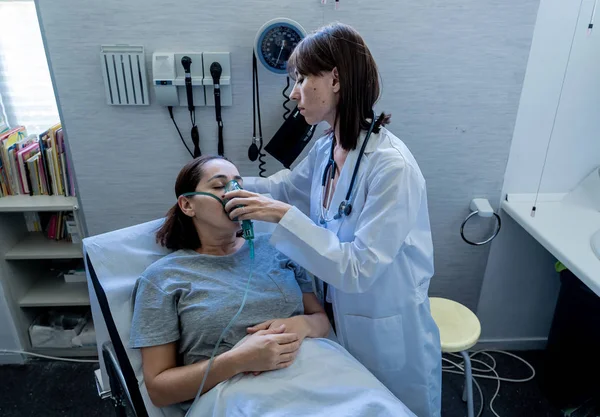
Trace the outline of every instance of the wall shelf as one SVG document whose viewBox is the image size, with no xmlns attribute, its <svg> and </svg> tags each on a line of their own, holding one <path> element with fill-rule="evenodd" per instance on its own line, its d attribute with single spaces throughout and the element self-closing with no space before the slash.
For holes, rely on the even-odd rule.
<svg viewBox="0 0 600 417">
<path fill-rule="evenodd" d="M 87 283 L 67 283 L 60 277 L 41 279 L 34 283 L 25 296 L 20 299 L 19 304 L 22 307 L 49 307 L 72 306 L 85 306 L 90 305 L 89 293 L 88 292 Z"/>
<path fill-rule="evenodd" d="M 18 195 L 16 196 L 9 196 L 0 198 L 0 212 L 25 212 L 30 211 L 34 212 L 39 211 L 71 211 L 78 205 L 77 197 L 53 196 L 40 196 Z"/>
<path fill-rule="evenodd" d="M 83 258 L 82 244 L 75 244 L 65 241 L 56 241 L 49 239 L 40 233 L 28 233 L 24 239 L 19 242 L 5 254 L 4 258 L 7 260 L 47 259 L 70 259 Z"/>
</svg>

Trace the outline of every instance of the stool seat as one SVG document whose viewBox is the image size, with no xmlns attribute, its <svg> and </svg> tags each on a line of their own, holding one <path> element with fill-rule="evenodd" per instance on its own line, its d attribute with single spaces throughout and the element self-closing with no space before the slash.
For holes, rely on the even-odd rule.
<svg viewBox="0 0 600 417">
<path fill-rule="evenodd" d="M 440 331 L 441 347 L 443 352 L 459 352 L 468 350 L 476 344 L 479 338 L 481 331 L 481 325 L 476 315 L 466 307 L 459 303 L 448 299 L 434 297 L 430 297 L 430 303 L 432 316 Z"/>
</svg>

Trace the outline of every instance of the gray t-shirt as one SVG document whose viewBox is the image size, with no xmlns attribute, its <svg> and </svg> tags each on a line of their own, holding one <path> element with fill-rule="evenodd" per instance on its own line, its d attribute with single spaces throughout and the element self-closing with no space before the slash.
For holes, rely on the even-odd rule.
<svg viewBox="0 0 600 417">
<path fill-rule="evenodd" d="M 217 355 L 229 350 L 246 335 L 246 328 L 275 318 L 287 318 L 304 313 L 302 293 L 312 292 L 312 281 L 304 270 L 269 244 L 269 235 L 260 234 L 255 237 L 255 260 L 252 266 L 248 242 L 235 253 L 227 256 L 202 255 L 192 250 L 180 250 L 165 256 L 148 267 L 137 281 L 133 293 L 133 317 L 130 338 L 130 348 L 155 346 L 178 341 L 178 350 L 185 365 L 209 358 L 220 335 L 241 305 L 249 274 L 253 270 L 245 306 L 240 315 L 222 340 Z"/>
</svg>

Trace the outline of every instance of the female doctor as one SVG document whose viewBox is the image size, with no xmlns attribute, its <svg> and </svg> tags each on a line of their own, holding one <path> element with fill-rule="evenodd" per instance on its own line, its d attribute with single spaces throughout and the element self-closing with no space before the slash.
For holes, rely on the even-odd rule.
<svg viewBox="0 0 600 417">
<path fill-rule="evenodd" d="M 440 417 L 441 389 L 441 353 L 439 332 L 430 312 L 428 290 L 433 271 L 433 253 L 425 181 L 415 160 L 403 142 L 382 126 L 390 122 L 387 114 L 376 117 L 372 110 L 380 92 L 377 66 L 362 37 L 350 26 L 335 24 L 321 29 L 299 43 L 288 62 L 288 67 L 296 82 L 291 96 L 309 124 L 328 122 L 331 132 L 317 141 L 305 159 L 293 170 L 283 170 L 267 178 L 247 178 L 243 189 L 224 195 L 230 200 L 225 208 L 232 218 L 257 220 L 277 223 L 270 242 L 279 250 L 326 283 L 327 300 L 331 300 L 337 337 L 340 343 L 376 376 L 419 417 Z M 271 193 L 273 200 L 259 194 Z"/>
</svg>

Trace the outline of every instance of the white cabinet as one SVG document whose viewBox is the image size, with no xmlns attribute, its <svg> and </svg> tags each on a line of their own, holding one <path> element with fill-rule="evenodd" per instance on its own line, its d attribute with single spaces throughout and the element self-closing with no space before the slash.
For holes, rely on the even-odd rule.
<svg viewBox="0 0 600 417">
<path fill-rule="evenodd" d="M 51 260 L 83 259 L 82 243 L 72 243 L 66 240 L 58 241 L 50 239 L 40 232 L 28 232 L 24 212 L 72 212 L 79 229 L 79 236 L 83 236 L 77 198 L 60 196 L 10 196 L 0 198 L 0 292 L 0 324 L 3 328 L 0 343 L 0 350 L 20 350 L 56 356 L 70 357 L 83 356 L 97 356 L 97 348 L 47 349 L 32 349 L 28 330 L 35 317 L 49 309 L 74 308 L 87 309 L 90 304 L 87 283 L 67 283 L 50 271 Z M 23 361 L 20 355 L 0 355 L 0 363 Z"/>
</svg>

